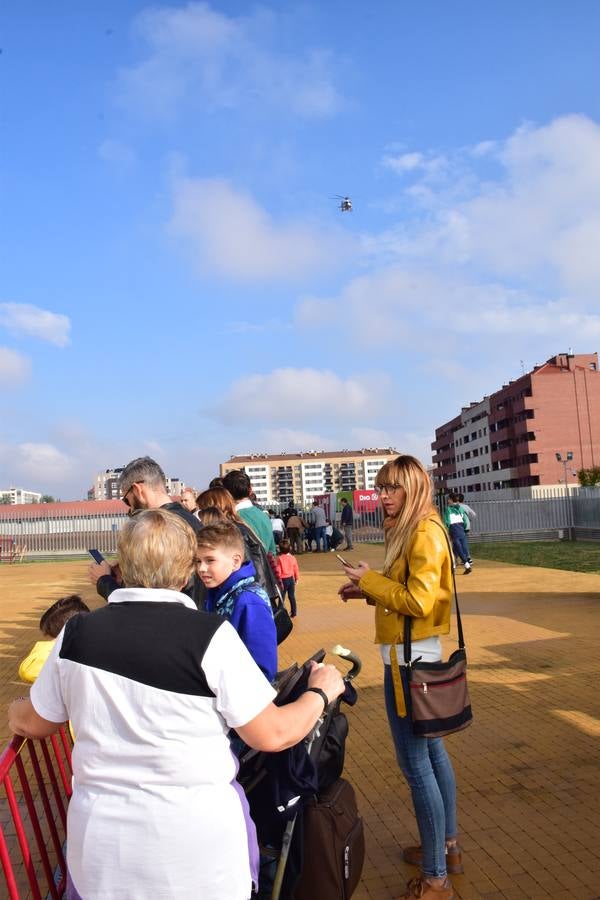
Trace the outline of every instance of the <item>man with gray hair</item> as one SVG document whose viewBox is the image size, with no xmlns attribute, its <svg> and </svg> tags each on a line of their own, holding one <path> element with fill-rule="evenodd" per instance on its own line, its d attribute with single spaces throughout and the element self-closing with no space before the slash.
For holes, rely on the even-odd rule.
<svg viewBox="0 0 600 900">
<path fill-rule="evenodd" d="M 122 471 L 119 480 L 119 487 L 122 500 L 129 509 L 128 515 L 135 515 L 139 510 L 156 509 L 166 509 L 181 517 L 198 533 L 201 527 L 200 521 L 180 503 L 172 501 L 167 492 L 165 474 L 160 465 L 149 456 L 133 459 Z M 97 592 L 105 599 L 121 585 L 116 576 L 118 572 L 106 562 L 99 564 L 93 563 L 88 570 L 90 581 L 96 584 Z M 195 574 L 183 592 L 190 596 L 199 607 L 204 593 L 203 585 Z"/>
</svg>

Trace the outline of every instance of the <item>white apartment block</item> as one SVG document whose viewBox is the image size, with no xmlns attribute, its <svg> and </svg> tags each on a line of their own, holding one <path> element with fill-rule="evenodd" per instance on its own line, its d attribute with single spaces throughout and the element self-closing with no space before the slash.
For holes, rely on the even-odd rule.
<svg viewBox="0 0 600 900">
<path fill-rule="evenodd" d="M 379 469 L 388 461 L 396 457 L 399 452 L 392 448 L 366 448 L 359 450 L 324 451 L 305 451 L 294 454 L 253 454 L 246 456 L 233 456 L 220 466 L 221 478 L 231 470 L 243 469 L 249 477 L 258 502 L 262 505 L 295 503 L 300 506 L 309 506 L 315 496 L 334 492 L 372 489 Z"/>
<path fill-rule="evenodd" d="M 490 402 L 489 397 L 470 407 L 461 414 L 461 426 L 456 430 L 454 439 L 455 445 L 457 470 L 454 477 L 448 479 L 448 491 L 469 492 L 476 490 L 476 485 L 482 481 L 491 480 L 492 460 L 490 449 L 490 436 L 488 432 L 488 426 L 490 410 Z"/>
<path fill-rule="evenodd" d="M 96 474 L 93 485 L 88 491 L 87 500 L 107 500 L 120 498 L 119 483 L 119 479 L 124 467 L 105 470 Z M 167 493 L 171 496 L 179 496 L 185 487 L 185 483 L 181 479 L 166 477 Z"/>
<path fill-rule="evenodd" d="M 42 495 L 43 494 L 33 491 L 12 487 L 4 490 L 0 489 L 0 498 L 8 498 L 9 503 L 12 505 L 40 503 Z"/>
</svg>

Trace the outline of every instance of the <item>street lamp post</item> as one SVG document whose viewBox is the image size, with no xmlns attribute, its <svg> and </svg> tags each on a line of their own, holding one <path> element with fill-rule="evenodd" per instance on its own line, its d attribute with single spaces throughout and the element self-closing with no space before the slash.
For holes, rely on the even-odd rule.
<svg viewBox="0 0 600 900">
<path fill-rule="evenodd" d="M 568 469 L 569 463 L 571 463 L 573 459 L 573 451 L 567 451 L 564 458 L 560 452 L 556 452 L 555 456 L 557 460 L 563 465 L 564 471 L 564 483 L 568 490 Z"/>
<path fill-rule="evenodd" d="M 569 491 L 568 480 L 568 467 L 573 459 L 573 451 L 567 451 L 564 458 L 560 452 L 555 452 L 556 460 L 562 464 L 564 469 L 564 481 L 566 497 L 566 501 L 568 505 L 567 514 L 569 523 L 568 530 L 568 535 L 570 541 L 573 537 L 573 527 L 574 523 L 573 518 L 573 511 L 572 498 Z"/>
</svg>

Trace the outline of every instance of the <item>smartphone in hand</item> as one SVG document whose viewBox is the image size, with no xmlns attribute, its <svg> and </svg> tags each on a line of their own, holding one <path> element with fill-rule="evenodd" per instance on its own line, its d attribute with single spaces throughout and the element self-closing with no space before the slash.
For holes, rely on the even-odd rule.
<svg viewBox="0 0 600 900">
<path fill-rule="evenodd" d="M 102 554 L 96 549 L 89 549 L 88 551 L 89 553 L 97 564 L 102 564 L 105 560 Z"/>
<path fill-rule="evenodd" d="M 336 553 L 336 557 L 344 566 L 353 567 L 353 563 L 349 562 L 340 555 Z"/>
</svg>

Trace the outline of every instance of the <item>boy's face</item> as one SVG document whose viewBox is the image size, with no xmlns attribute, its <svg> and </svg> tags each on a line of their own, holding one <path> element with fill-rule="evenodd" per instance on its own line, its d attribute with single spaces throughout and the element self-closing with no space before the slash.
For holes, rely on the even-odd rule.
<svg viewBox="0 0 600 900">
<path fill-rule="evenodd" d="M 233 550 L 223 547 L 210 548 L 204 547 L 198 547 L 196 553 L 196 570 L 204 585 L 208 588 L 214 588 L 220 586 L 232 573 L 240 568 L 242 561 L 241 555 L 237 550 Z"/>
</svg>

